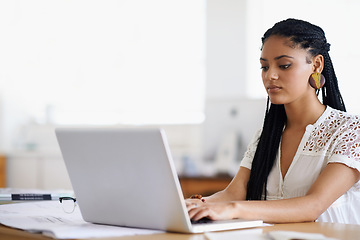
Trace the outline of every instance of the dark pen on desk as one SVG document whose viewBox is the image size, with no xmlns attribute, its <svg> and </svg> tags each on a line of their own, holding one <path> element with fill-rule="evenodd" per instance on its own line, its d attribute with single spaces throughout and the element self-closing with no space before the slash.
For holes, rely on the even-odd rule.
<svg viewBox="0 0 360 240">
<path fill-rule="evenodd" d="M 25 193 L 21 194 L 0 194 L 0 201 L 30 201 L 49 200 L 57 200 L 59 199 L 59 195 L 49 194 L 38 194 Z"/>
</svg>

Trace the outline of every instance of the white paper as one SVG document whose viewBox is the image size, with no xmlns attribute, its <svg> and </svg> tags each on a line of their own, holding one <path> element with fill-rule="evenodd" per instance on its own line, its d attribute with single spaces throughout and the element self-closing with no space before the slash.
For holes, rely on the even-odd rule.
<svg viewBox="0 0 360 240">
<path fill-rule="evenodd" d="M 205 233 L 207 239 L 212 240 L 240 240 L 238 239 L 245 240 L 268 240 L 267 236 L 262 233 L 264 231 L 261 229 L 245 229 L 243 230 L 226 231 L 222 232 L 213 232 Z"/>
<path fill-rule="evenodd" d="M 238 239 L 245 240 L 291 240 L 295 239 L 308 240 L 337 240 L 335 239 L 326 237 L 322 234 L 314 233 L 307 233 L 291 231 L 273 231 L 266 233 L 261 233 L 264 231 L 261 229 L 252 229 L 248 230 L 240 230 L 220 232 L 206 233 L 207 239 L 212 240 L 240 240 Z"/>
<path fill-rule="evenodd" d="M 307 233 L 291 231 L 273 231 L 266 234 L 269 236 L 269 239 L 278 240 L 290 240 L 294 239 L 309 240 L 334 240 L 336 239 L 326 237 L 322 234 L 314 233 Z"/>
<path fill-rule="evenodd" d="M 162 233 L 163 231 L 130 228 L 102 225 L 89 223 L 84 221 L 79 210 L 78 205 L 73 213 L 65 213 L 58 201 L 39 201 L 37 202 L 26 202 L 0 205 L 0 223 L 7 226 L 33 232 L 41 233 L 54 238 L 65 239 L 65 238 L 69 239 L 73 238 L 77 239 L 84 238 L 111 237 Z"/>
</svg>

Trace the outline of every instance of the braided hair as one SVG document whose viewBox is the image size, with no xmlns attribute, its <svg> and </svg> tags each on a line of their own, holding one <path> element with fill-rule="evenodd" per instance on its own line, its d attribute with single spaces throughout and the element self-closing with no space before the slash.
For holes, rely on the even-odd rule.
<svg viewBox="0 0 360 240">
<path fill-rule="evenodd" d="M 301 48 L 307 50 L 312 57 L 322 54 L 324 61 L 324 68 L 322 73 L 326 80 L 325 84 L 322 89 L 322 96 L 323 104 L 342 111 L 346 111 L 344 103 L 338 87 L 338 83 L 328 51 L 330 50 L 330 44 L 327 42 L 324 31 L 319 27 L 303 20 L 291 19 L 287 19 L 277 23 L 271 28 L 267 30 L 262 38 L 262 45 L 271 36 L 279 36 L 287 38 L 296 46 Z M 247 187 L 247 200 L 266 200 L 266 189 L 268 176 L 274 164 L 278 150 L 283 130 L 287 119 L 284 105 L 269 104 L 269 99 L 268 97 L 263 127 L 254 157 L 251 170 L 250 176 Z M 317 89 L 317 94 L 319 93 Z"/>
</svg>

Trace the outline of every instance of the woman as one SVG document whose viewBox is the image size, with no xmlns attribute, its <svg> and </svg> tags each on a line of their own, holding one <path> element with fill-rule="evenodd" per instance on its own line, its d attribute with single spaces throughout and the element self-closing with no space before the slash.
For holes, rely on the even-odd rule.
<svg viewBox="0 0 360 240">
<path fill-rule="evenodd" d="M 337 79 L 328 52 L 330 47 L 321 28 L 301 20 L 287 19 L 276 24 L 265 33 L 262 39 L 262 49 L 260 59 L 263 83 L 268 95 L 268 104 L 263 127 L 250 144 L 237 174 L 227 188 L 211 196 L 199 199 L 187 199 L 186 203 L 191 219 L 198 220 L 205 217 L 215 220 L 238 218 L 251 219 L 261 219 L 267 222 L 283 223 L 288 222 L 321 221 L 360 224 L 360 117 L 347 114 L 344 103 L 338 88 Z M 317 98 L 321 87 L 323 104 Z"/>
</svg>

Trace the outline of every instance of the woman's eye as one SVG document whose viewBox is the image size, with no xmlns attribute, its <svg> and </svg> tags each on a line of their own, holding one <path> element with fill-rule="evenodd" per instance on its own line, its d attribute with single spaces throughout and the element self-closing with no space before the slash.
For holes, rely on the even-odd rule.
<svg viewBox="0 0 360 240">
<path fill-rule="evenodd" d="M 280 68 L 283 69 L 287 69 L 292 65 L 290 64 L 286 64 L 284 65 L 280 65 Z"/>
<path fill-rule="evenodd" d="M 266 71 L 267 71 L 269 67 L 267 66 L 261 66 L 261 70 Z"/>
</svg>

